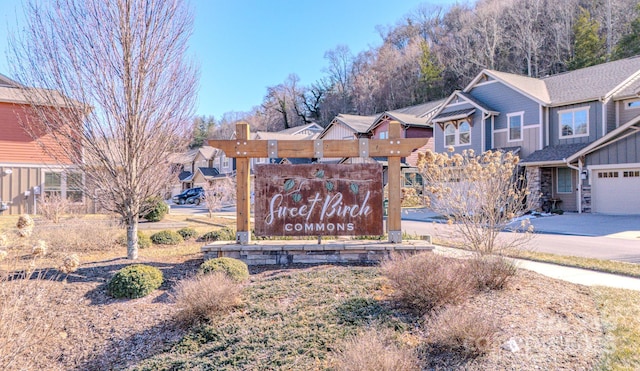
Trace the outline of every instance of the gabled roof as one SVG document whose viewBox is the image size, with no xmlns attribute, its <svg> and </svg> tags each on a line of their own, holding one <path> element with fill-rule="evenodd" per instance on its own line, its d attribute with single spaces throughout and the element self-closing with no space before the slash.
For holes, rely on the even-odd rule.
<svg viewBox="0 0 640 371">
<path fill-rule="evenodd" d="M 441 113 L 454 98 L 458 97 L 468 102 L 473 106 L 486 114 L 493 115 L 497 115 L 500 113 L 492 109 L 485 104 L 479 101 L 467 93 L 463 92 L 459 90 L 456 90 L 440 105 L 438 109 L 433 112 L 433 118 L 439 117 Z"/>
<path fill-rule="evenodd" d="M 0 74 L 0 86 L 3 87 L 10 87 L 19 88 L 24 86 L 15 81 L 2 74 Z"/>
<path fill-rule="evenodd" d="M 287 134 L 298 134 L 303 131 L 308 130 L 316 132 L 320 132 L 324 129 L 319 125 L 315 123 L 311 123 L 309 124 L 303 125 L 289 128 L 284 130 L 279 131 L 278 133 Z"/>
<path fill-rule="evenodd" d="M 542 79 L 546 85 L 553 105 L 565 104 L 584 101 L 602 99 L 607 99 L 632 82 L 640 76 L 640 56 L 638 56 L 601 64 L 581 69 L 546 77 Z"/>
<path fill-rule="evenodd" d="M 206 178 L 207 177 L 213 177 L 219 175 L 220 175 L 220 173 L 218 169 L 213 167 L 198 167 L 198 171 Z"/>
<path fill-rule="evenodd" d="M 568 158 L 587 146 L 587 143 L 578 143 L 574 144 L 567 144 L 552 146 L 548 146 L 540 150 L 534 152 L 524 159 L 520 161 L 520 164 L 531 166 L 548 165 L 554 165 L 565 164 Z"/>
<path fill-rule="evenodd" d="M 440 99 L 442 100 L 433 101 L 418 105 L 398 109 L 390 111 L 386 111 L 379 115 L 368 129 L 368 131 L 372 131 L 388 118 L 400 122 L 400 124 L 406 127 L 412 126 L 417 127 L 424 127 L 428 128 L 432 127 L 431 120 L 435 112 L 446 99 Z"/>
<path fill-rule="evenodd" d="M 183 172 L 179 173 L 178 177 L 181 182 L 187 182 L 193 179 L 193 175 L 191 172 L 187 171 L 181 171 Z"/>
<path fill-rule="evenodd" d="M 595 151 L 626 137 L 640 132 L 640 114 L 619 127 L 593 142 L 578 151 L 567 157 L 567 160 L 574 161 L 580 157 Z"/>
<path fill-rule="evenodd" d="M 557 106 L 596 100 L 606 100 L 612 97 L 616 99 L 631 96 L 638 93 L 640 89 L 640 56 L 636 56 L 554 75 L 538 79 L 526 76 L 492 70 L 484 70 L 479 74 L 465 87 L 464 92 L 469 92 L 486 76 L 499 81 L 529 97 L 541 104 L 548 106 Z"/>
<path fill-rule="evenodd" d="M 198 151 L 205 159 L 209 160 L 213 158 L 217 151 L 217 149 L 213 147 L 209 146 L 203 146 L 199 148 L 198 147 Z"/>
<path fill-rule="evenodd" d="M 338 124 L 342 124 L 350 129 L 356 134 L 363 134 L 367 133 L 369 128 L 373 123 L 380 115 L 370 116 L 364 116 L 344 114 L 338 114 L 331 122 L 323 131 L 319 136 L 321 138 L 329 131 L 331 127 Z"/>
<path fill-rule="evenodd" d="M 491 77 L 496 80 L 500 81 L 514 89 L 535 100 L 543 104 L 549 104 L 551 100 L 545 84 L 542 80 L 536 78 L 503 72 L 485 69 L 465 87 L 464 92 L 467 93 L 472 90 L 475 85 L 482 79 L 484 75 Z"/>
</svg>

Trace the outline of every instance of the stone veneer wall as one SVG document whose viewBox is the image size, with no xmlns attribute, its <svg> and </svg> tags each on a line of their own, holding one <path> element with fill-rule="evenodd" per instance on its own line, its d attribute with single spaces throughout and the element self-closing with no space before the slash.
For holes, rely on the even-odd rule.
<svg viewBox="0 0 640 371">
<path fill-rule="evenodd" d="M 582 212 L 586 213 L 590 213 L 591 211 L 591 185 L 583 183 L 582 188 Z"/>
<path fill-rule="evenodd" d="M 527 186 L 529 190 L 532 195 L 539 195 L 541 194 L 541 184 L 540 180 L 541 176 L 541 172 L 539 167 L 526 167 L 526 172 L 525 174 L 527 182 Z M 540 196 L 538 202 L 536 209 L 541 207 L 542 197 Z"/>
</svg>

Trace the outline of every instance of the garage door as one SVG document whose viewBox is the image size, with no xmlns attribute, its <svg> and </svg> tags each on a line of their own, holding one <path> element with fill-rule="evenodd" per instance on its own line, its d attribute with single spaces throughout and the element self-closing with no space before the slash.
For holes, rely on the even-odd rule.
<svg viewBox="0 0 640 371">
<path fill-rule="evenodd" d="M 610 214 L 640 214 L 640 168 L 623 168 L 621 169 L 611 169 L 593 170 L 592 175 L 594 179 L 592 186 L 592 203 L 594 212 Z"/>
</svg>

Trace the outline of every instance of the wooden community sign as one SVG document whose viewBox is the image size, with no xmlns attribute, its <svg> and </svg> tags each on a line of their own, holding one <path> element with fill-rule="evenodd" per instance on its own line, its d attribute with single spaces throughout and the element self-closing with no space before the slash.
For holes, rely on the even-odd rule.
<svg viewBox="0 0 640 371">
<path fill-rule="evenodd" d="M 305 164 L 290 166 L 271 164 L 255 166 L 255 234 L 259 236 L 298 236 L 383 235 L 383 211 L 382 167 L 378 164 Z"/>
<path fill-rule="evenodd" d="M 363 168 L 351 168 L 346 165 L 312 165 L 270 165 L 266 167 L 256 167 L 256 231 L 258 235 L 290 236 L 299 235 L 378 235 L 382 234 L 382 179 L 380 166 L 360 164 Z M 237 228 L 236 243 L 249 244 L 251 235 L 250 224 L 251 199 L 250 194 L 250 158 L 275 158 L 372 157 L 386 157 L 388 164 L 388 217 L 387 222 L 389 242 L 398 243 L 402 241 L 401 220 L 401 159 L 427 143 L 427 138 L 402 138 L 400 123 L 392 120 L 389 124 L 389 139 L 360 138 L 351 140 L 251 140 L 248 123 L 236 123 L 236 140 L 209 140 L 209 145 L 222 150 L 227 157 L 236 158 L 237 210 Z"/>
</svg>

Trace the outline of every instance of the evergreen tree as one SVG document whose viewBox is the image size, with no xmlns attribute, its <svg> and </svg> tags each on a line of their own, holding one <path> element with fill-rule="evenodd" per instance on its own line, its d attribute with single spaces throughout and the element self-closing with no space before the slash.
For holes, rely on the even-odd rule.
<svg viewBox="0 0 640 371">
<path fill-rule="evenodd" d="M 568 70 L 574 70 L 598 64 L 604 62 L 606 49 L 605 44 L 605 40 L 599 36 L 600 23 L 592 18 L 588 10 L 582 8 L 579 16 L 573 28 L 574 38 L 574 54 L 568 64 Z"/>
<path fill-rule="evenodd" d="M 202 116 L 194 118 L 192 136 L 189 146 L 190 149 L 199 148 L 207 144 L 206 141 L 209 137 L 210 131 L 216 124 L 214 116 Z"/>
<path fill-rule="evenodd" d="M 437 97 L 440 97 L 444 95 L 443 88 L 443 77 L 442 79 L 443 69 L 438 62 L 435 56 L 431 51 L 427 41 L 422 41 L 421 45 L 420 66 L 420 83 L 424 90 L 424 97 L 427 100 L 432 100 Z"/>
<path fill-rule="evenodd" d="M 614 59 L 620 59 L 638 55 L 640 54 L 640 3 L 636 9 L 638 14 L 636 18 L 632 21 L 630 27 L 631 31 L 627 34 L 622 37 L 616 45 L 614 52 Z"/>
</svg>

